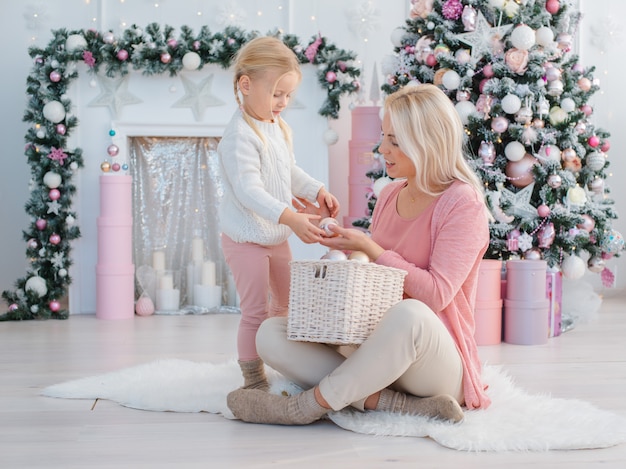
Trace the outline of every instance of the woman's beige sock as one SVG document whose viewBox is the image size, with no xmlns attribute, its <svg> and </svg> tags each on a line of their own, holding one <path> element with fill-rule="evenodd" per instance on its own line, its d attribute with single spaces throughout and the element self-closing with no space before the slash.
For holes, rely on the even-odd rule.
<svg viewBox="0 0 626 469">
<path fill-rule="evenodd" d="M 430 397 L 422 398 L 407 394 L 393 391 L 389 389 L 382 389 L 379 400 L 375 410 L 412 415 L 418 415 L 457 423 L 464 419 L 464 415 L 463 411 L 458 403 L 452 396 L 443 394 Z"/>
<path fill-rule="evenodd" d="M 258 359 L 247 361 L 237 361 L 240 367 L 244 378 L 244 382 L 243 389 L 259 389 L 263 391 L 269 391 L 269 384 L 265 374 L 264 363 L 261 358 L 256 358 Z"/>
<path fill-rule="evenodd" d="M 288 397 L 272 394 L 255 389 L 244 389 L 240 388 L 229 393 L 227 397 L 227 405 L 236 417 L 246 422 L 253 423 L 288 425 L 305 425 L 318 420 L 329 411 L 316 402 L 313 388 L 298 394 Z"/>
</svg>

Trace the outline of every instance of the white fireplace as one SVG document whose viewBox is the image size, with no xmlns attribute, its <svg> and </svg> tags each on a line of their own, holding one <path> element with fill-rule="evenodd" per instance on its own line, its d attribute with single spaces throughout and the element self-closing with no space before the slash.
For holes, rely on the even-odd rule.
<svg viewBox="0 0 626 469">
<path fill-rule="evenodd" d="M 73 265 L 70 271 L 72 282 L 69 288 L 69 305 L 71 314 L 94 313 L 96 309 L 97 220 L 99 213 L 99 178 L 102 173 L 101 162 L 114 160 L 107 153 L 107 147 L 114 141 L 121 150 L 115 161 L 122 163 L 127 161 L 129 139 L 135 137 L 220 137 L 235 108 L 231 72 L 216 66 L 206 66 L 201 70 L 192 72 L 184 71 L 177 77 L 163 76 L 146 76 L 137 72 L 131 72 L 122 85 L 117 88 L 110 83 L 106 88 L 81 66 L 78 78 L 67 93 L 73 104 L 72 113 L 78 117 L 79 125 L 72 135 L 68 148 L 82 148 L 85 165 L 76 176 L 77 193 L 73 202 L 81 232 L 81 238 L 74 242 L 72 252 Z M 318 85 L 314 67 L 306 64 L 303 68 L 303 81 L 295 98 L 294 106 L 285 113 L 285 118 L 293 129 L 295 154 L 298 165 L 314 177 L 328 184 L 328 149 L 322 135 L 328 126 L 327 119 L 319 116 L 318 111 L 325 98 L 325 91 Z M 325 249 L 318 245 L 306 245 L 294 236 L 290 241 L 295 259 L 313 259 L 321 257 Z M 200 91 L 202 100 L 198 101 L 183 83 L 183 77 Z M 112 129 L 117 133 L 113 138 L 108 133 Z"/>
</svg>

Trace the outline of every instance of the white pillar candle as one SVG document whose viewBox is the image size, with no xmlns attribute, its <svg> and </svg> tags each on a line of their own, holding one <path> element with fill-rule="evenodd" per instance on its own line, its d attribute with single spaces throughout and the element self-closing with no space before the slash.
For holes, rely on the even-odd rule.
<svg viewBox="0 0 626 469">
<path fill-rule="evenodd" d="M 172 290 L 174 287 L 173 277 L 172 275 L 166 274 L 167 275 L 163 275 L 160 279 L 160 290 Z"/>
<path fill-rule="evenodd" d="M 195 236 L 192 240 L 192 261 L 197 262 L 202 262 L 204 256 L 204 252 L 203 239 Z"/>
<path fill-rule="evenodd" d="M 221 306 L 221 301 L 222 291 L 221 286 L 198 285 L 194 285 L 194 295 L 195 305 L 200 307 L 209 309 L 214 308 Z"/>
<path fill-rule="evenodd" d="M 186 272 L 186 303 L 190 305 L 194 305 L 193 293 L 193 289 L 195 282 L 194 269 L 194 265 L 191 263 L 187 265 Z"/>
<path fill-rule="evenodd" d="M 209 260 L 203 263 L 202 268 L 202 275 L 201 279 L 202 285 L 209 286 L 214 286 L 216 282 L 216 278 L 215 263 Z"/>
<path fill-rule="evenodd" d="M 165 270 L 165 253 L 162 251 L 155 251 L 153 252 L 152 261 L 154 270 L 158 271 L 162 271 Z"/>
<path fill-rule="evenodd" d="M 157 290 L 156 299 L 156 311 L 178 311 L 180 308 L 180 290 L 176 289 L 161 289 Z"/>
</svg>

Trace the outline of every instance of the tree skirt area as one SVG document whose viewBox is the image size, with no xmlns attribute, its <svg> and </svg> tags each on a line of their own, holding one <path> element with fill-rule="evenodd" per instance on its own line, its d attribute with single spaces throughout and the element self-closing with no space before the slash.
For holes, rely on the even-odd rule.
<svg viewBox="0 0 626 469">
<path fill-rule="evenodd" d="M 485 366 L 484 377 L 493 404 L 487 409 L 466 411 L 464 421 L 455 425 L 425 418 L 380 412 L 360 412 L 348 409 L 338 412 L 331 412 L 328 416 L 336 425 L 354 432 L 375 435 L 429 437 L 443 446 L 463 451 L 538 451 L 603 448 L 626 442 L 626 419 L 614 413 L 603 410 L 581 400 L 556 398 L 540 394 L 531 395 L 518 388 L 501 367 Z M 131 408 L 153 411 L 196 412 L 218 413 L 229 419 L 234 418 L 226 404 L 226 394 L 242 385 L 242 378 L 236 360 L 218 364 L 169 359 L 152 362 L 100 375 L 70 381 L 45 388 L 42 393 L 46 397 L 85 399 L 107 399 Z M 272 393 L 298 393 L 300 389 L 273 370 L 267 367 Z"/>
</svg>

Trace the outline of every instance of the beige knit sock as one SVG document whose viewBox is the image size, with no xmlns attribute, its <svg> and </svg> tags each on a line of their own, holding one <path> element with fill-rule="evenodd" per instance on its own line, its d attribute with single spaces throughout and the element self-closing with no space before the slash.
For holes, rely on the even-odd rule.
<svg viewBox="0 0 626 469">
<path fill-rule="evenodd" d="M 458 403 L 452 396 L 443 394 L 425 398 L 418 397 L 408 394 L 393 391 L 389 389 L 382 389 L 379 401 L 375 410 L 412 415 L 419 415 L 431 418 L 435 418 L 456 423 L 461 421 L 464 417 L 463 411 Z"/>
<path fill-rule="evenodd" d="M 259 389 L 263 391 L 269 391 L 269 384 L 266 377 L 265 372 L 264 364 L 261 358 L 249 361 L 238 361 L 244 378 L 244 382 L 243 389 Z"/>
<path fill-rule="evenodd" d="M 236 417 L 246 422 L 253 423 L 288 425 L 305 425 L 318 420 L 329 411 L 317 403 L 313 389 L 288 397 L 272 394 L 254 389 L 244 389 L 240 388 L 229 393 L 227 397 L 227 405 Z"/>
</svg>

